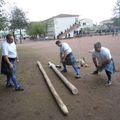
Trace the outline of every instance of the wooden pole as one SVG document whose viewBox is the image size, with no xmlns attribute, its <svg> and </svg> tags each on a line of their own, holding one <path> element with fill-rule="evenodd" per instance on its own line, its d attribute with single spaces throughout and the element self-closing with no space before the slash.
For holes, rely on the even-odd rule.
<svg viewBox="0 0 120 120">
<path fill-rule="evenodd" d="M 53 63 L 49 62 L 48 63 L 49 67 L 53 69 L 55 73 L 59 76 L 64 83 L 69 89 L 73 94 L 77 94 L 78 93 L 78 89 L 64 77 L 61 73 L 56 67 Z"/>
<path fill-rule="evenodd" d="M 65 105 L 56 91 L 50 80 L 42 66 L 40 62 L 38 61 L 37 60 L 37 64 L 44 77 L 49 88 L 57 103 L 60 108 L 65 115 L 67 115 L 69 113 L 67 108 L 66 105 Z"/>
</svg>

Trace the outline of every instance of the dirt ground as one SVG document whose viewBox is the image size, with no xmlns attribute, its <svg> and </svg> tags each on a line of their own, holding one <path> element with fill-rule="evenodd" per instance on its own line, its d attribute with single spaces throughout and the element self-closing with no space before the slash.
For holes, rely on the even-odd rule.
<svg viewBox="0 0 120 120">
<path fill-rule="evenodd" d="M 9 88 L 5 88 L 6 78 L 0 74 L 0 120 L 119 120 L 120 118 L 120 78 L 119 74 L 120 66 L 120 36 L 113 37 L 111 36 L 97 36 L 93 37 L 76 38 L 68 40 L 63 40 L 63 42 L 67 42 L 72 48 L 77 58 L 85 57 L 90 67 L 84 68 L 83 66 L 80 70 L 81 72 L 81 79 L 74 79 L 75 74 L 73 69 L 69 65 L 68 69 L 68 73 L 65 73 L 66 78 L 78 88 L 79 92 L 77 95 L 73 95 L 61 81 L 56 75 L 48 66 L 48 61 L 51 61 L 56 64 L 59 64 L 59 48 L 55 45 L 55 41 L 47 41 L 25 42 L 22 44 L 18 44 L 18 50 L 20 61 L 17 67 L 17 77 L 19 82 L 21 83 L 25 90 L 22 92 L 15 92 L 14 89 Z M 108 87 L 104 86 L 107 79 L 106 75 L 103 70 L 98 76 L 90 74 L 95 68 L 92 62 L 91 55 L 88 51 L 93 48 L 93 44 L 97 41 L 101 41 L 102 45 L 110 49 L 112 54 L 115 61 L 117 71 L 113 78 L 113 82 L 112 86 Z M 68 108 L 69 112 L 68 116 L 64 116 L 59 108 L 56 103 L 49 90 L 43 77 L 36 64 L 37 60 L 41 62 L 43 66 L 54 86 L 56 90 Z"/>
</svg>

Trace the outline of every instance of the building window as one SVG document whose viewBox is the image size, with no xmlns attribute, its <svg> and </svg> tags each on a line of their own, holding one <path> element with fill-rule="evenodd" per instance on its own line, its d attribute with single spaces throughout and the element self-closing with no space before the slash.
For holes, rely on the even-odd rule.
<svg viewBox="0 0 120 120">
<path fill-rule="evenodd" d="M 83 23 L 83 26 L 87 25 L 85 24 L 87 23 Z"/>
<path fill-rule="evenodd" d="M 75 23 L 78 23 L 78 18 L 75 18 Z"/>
</svg>

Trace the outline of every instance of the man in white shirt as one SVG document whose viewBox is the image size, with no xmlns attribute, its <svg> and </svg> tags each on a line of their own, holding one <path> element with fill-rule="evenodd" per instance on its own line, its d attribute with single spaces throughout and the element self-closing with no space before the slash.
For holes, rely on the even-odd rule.
<svg viewBox="0 0 120 120">
<path fill-rule="evenodd" d="M 94 50 L 93 48 L 92 54 L 93 62 L 96 67 L 96 71 L 93 72 L 93 74 L 98 74 L 98 72 L 102 72 L 100 71 L 105 70 L 106 73 L 108 78 L 107 85 L 111 85 L 112 83 L 112 75 L 115 71 L 115 68 L 113 60 L 109 49 L 104 47 L 102 47 L 100 42 L 98 42 L 94 44 Z"/>
<path fill-rule="evenodd" d="M 9 34 L 6 36 L 6 40 L 2 45 L 2 56 L 1 69 L 1 73 L 6 75 L 7 76 L 7 80 L 6 87 L 9 88 L 7 87 L 11 87 L 15 86 L 15 90 L 18 91 L 22 91 L 24 90 L 17 81 L 16 76 L 16 61 L 19 62 L 19 60 L 17 54 L 16 46 L 14 42 L 14 38 L 13 35 Z"/>
<path fill-rule="evenodd" d="M 62 42 L 58 40 L 57 42 L 56 40 L 56 45 L 60 47 L 60 61 L 63 65 L 63 69 L 64 68 L 61 72 L 67 72 L 66 64 L 67 65 L 72 65 L 72 66 L 74 69 L 76 73 L 75 79 L 76 78 L 80 78 L 80 69 L 79 71 L 78 66 L 74 55 L 73 54 L 71 47 L 66 43 L 62 43 Z"/>
</svg>

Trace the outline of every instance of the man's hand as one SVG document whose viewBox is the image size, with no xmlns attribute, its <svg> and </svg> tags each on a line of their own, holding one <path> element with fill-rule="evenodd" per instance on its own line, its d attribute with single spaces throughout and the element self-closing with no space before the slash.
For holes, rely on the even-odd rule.
<svg viewBox="0 0 120 120">
<path fill-rule="evenodd" d="M 65 61 L 65 58 L 63 56 L 60 60 L 61 63 Z"/>
<path fill-rule="evenodd" d="M 97 67 L 100 68 L 103 66 L 100 64 L 98 64 Z"/>
<path fill-rule="evenodd" d="M 19 59 L 16 59 L 16 62 L 19 63 Z"/>
<path fill-rule="evenodd" d="M 13 66 L 10 62 L 9 67 L 12 71 L 13 67 Z"/>
<path fill-rule="evenodd" d="M 64 56 L 61 60 L 63 63 L 65 60 Z"/>
<path fill-rule="evenodd" d="M 99 70 L 103 69 L 104 66 L 100 64 L 98 64 L 97 67 L 98 71 Z"/>
</svg>

